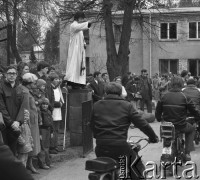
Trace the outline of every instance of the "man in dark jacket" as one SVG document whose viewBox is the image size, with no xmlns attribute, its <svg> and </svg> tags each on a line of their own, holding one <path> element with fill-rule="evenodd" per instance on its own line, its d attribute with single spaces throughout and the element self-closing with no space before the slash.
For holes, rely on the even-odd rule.
<svg viewBox="0 0 200 180">
<path fill-rule="evenodd" d="M 0 179 L 3 180 L 34 180 L 34 178 L 29 174 L 24 166 L 20 161 L 16 159 L 11 151 L 7 145 L 4 145 L 0 137 Z"/>
<path fill-rule="evenodd" d="M 166 93 L 158 103 L 155 114 L 158 121 L 162 121 L 163 118 L 163 120 L 168 122 L 172 122 L 175 127 L 175 129 L 181 131 L 179 132 L 185 133 L 185 154 L 186 152 L 185 158 L 187 161 L 191 160 L 190 152 L 195 149 L 194 148 L 193 141 L 194 139 L 195 127 L 186 121 L 187 114 L 188 110 L 193 116 L 200 118 L 200 111 L 196 109 L 196 108 L 192 100 L 181 91 L 182 85 L 182 81 L 181 77 L 173 77 L 172 76 L 170 86 L 171 84 L 171 89 Z"/>
<path fill-rule="evenodd" d="M 127 142 L 128 129 L 131 123 L 132 123 L 137 127 L 149 137 L 150 142 L 158 142 L 158 138 L 146 120 L 142 119 L 141 115 L 134 109 L 131 103 L 125 100 L 120 96 L 122 92 L 122 87 L 119 83 L 111 82 L 106 87 L 106 95 L 104 99 L 99 101 L 94 104 L 91 121 L 91 125 L 94 137 L 96 140 L 96 147 L 95 152 L 98 157 L 110 157 L 118 161 L 119 156 L 122 155 L 126 156 L 132 163 L 137 157 L 136 153 L 133 151 L 131 149 Z M 140 170 L 140 175 L 132 171 L 132 179 L 136 180 L 143 174 L 144 167 L 141 161 L 139 160 L 137 168 Z"/>
<path fill-rule="evenodd" d="M 191 98 L 191 99 L 194 103 L 197 109 L 200 110 L 200 89 L 197 88 L 196 83 L 194 79 L 195 78 L 190 78 L 189 80 L 188 78 L 187 85 L 186 87 L 182 89 L 185 95 Z M 199 126 L 198 125 L 197 129 L 200 134 L 200 121 L 197 122 Z M 192 116 L 192 114 L 187 115 L 190 116 Z M 198 120 L 197 118 L 196 120 Z"/>
<path fill-rule="evenodd" d="M 1 112 L 3 116 L 4 122 L 6 126 L 5 130 L 3 131 L 2 132 L 4 143 L 9 146 L 14 154 L 16 153 L 16 145 L 18 136 L 20 132 L 19 131 L 19 124 L 20 126 L 21 122 L 16 121 L 16 119 L 18 112 L 18 108 L 16 104 L 16 82 L 15 82 L 17 75 L 17 71 L 15 67 L 13 66 L 9 66 L 7 69 L 5 76 L 6 76 L 5 80 L 3 80 L 0 84 L 0 112 Z"/>
<path fill-rule="evenodd" d="M 100 81 L 101 75 L 101 73 L 97 71 L 95 72 L 94 73 L 94 78 L 90 84 L 89 86 L 93 91 L 93 101 L 94 103 L 98 101 L 99 100 L 101 100 L 104 95 L 104 84 Z"/>
<path fill-rule="evenodd" d="M 200 109 L 200 91 L 195 84 L 195 80 L 192 78 L 190 78 L 189 80 L 188 78 L 187 85 L 186 87 L 182 89 L 185 95 L 191 98 L 191 99 L 194 103 L 197 109 Z"/>
<path fill-rule="evenodd" d="M 142 69 L 141 72 L 140 80 L 139 84 L 140 88 L 140 91 L 139 91 L 142 97 L 142 99 L 140 101 L 140 108 L 143 112 L 144 110 L 144 106 L 146 103 L 147 108 L 147 112 L 150 113 L 152 113 L 152 85 L 151 85 L 152 83 L 150 78 L 148 78 L 148 74 L 146 69 Z"/>
</svg>

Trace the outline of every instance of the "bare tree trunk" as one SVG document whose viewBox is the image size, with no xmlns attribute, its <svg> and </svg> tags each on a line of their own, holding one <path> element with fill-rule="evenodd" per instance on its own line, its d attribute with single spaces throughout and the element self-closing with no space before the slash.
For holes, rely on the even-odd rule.
<svg viewBox="0 0 200 180">
<path fill-rule="evenodd" d="M 18 0 L 15 0 L 13 10 L 14 17 L 13 20 L 12 37 L 11 44 L 11 48 L 14 55 L 16 59 L 16 61 L 17 63 L 21 61 L 22 61 L 22 60 L 19 54 L 17 46 L 17 41 L 16 43 L 17 39 L 17 31 L 18 15 L 18 11 L 17 7 L 18 3 Z"/>
<path fill-rule="evenodd" d="M 133 10 L 135 6 L 136 0 L 124 0 L 124 11 L 123 24 L 121 36 L 119 48 L 118 53 L 117 60 L 119 63 L 121 67 L 121 75 L 123 75 L 127 73 L 129 69 L 129 56 L 130 52 L 129 47 L 129 43 L 131 35 L 132 18 Z"/>
<path fill-rule="evenodd" d="M 13 22 L 11 21 L 10 14 L 11 13 L 9 7 L 9 1 L 4 1 L 6 9 L 5 7 L 5 9 L 6 17 L 8 25 L 7 33 L 9 37 L 10 44 L 12 51 L 13 54 L 16 59 L 16 61 L 17 63 L 21 61 L 22 61 L 17 48 L 16 37 L 17 39 L 16 34 L 16 30 L 17 16 L 18 18 L 17 13 L 18 15 L 17 6 L 18 2 L 19 1 L 15 0 L 13 8 L 13 13 L 14 15 Z"/>
<path fill-rule="evenodd" d="M 112 5 L 111 0 L 104 0 L 103 3 L 104 18 L 105 26 L 106 40 L 107 58 L 107 70 L 111 81 L 112 80 L 118 75 L 119 69 L 118 71 L 119 67 L 117 60 L 116 62 L 117 58 L 117 53 L 115 45 L 115 41 L 114 36 L 112 22 L 112 15 L 111 11 Z"/>
<path fill-rule="evenodd" d="M 122 76 L 129 71 L 129 59 L 128 55 L 130 54 L 129 45 L 131 34 L 132 16 L 133 10 L 135 6 L 136 0 L 124 0 L 124 11 L 123 24 L 120 42 L 118 53 L 117 54 L 116 48 L 114 35 L 112 23 L 112 16 L 111 11 L 112 5 L 111 0 L 105 0 L 103 1 L 104 5 L 104 16 L 105 26 L 106 38 L 107 58 L 107 68 L 109 76 L 110 76 L 110 80 L 112 80 L 117 76 Z"/>
</svg>

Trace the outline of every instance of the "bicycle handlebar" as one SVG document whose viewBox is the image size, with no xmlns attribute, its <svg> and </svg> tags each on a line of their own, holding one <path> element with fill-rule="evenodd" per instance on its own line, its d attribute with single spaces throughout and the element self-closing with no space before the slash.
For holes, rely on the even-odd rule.
<svg viewBox="0 0 200 180">
<path fill-rule="evenodd" d="M 149 144 L 149 139 L 147 138 L 140 137 L 141 138 L 137 141 L 131 141 L 130 139 L 134 137 L 138 137 L 140 136 L 130 136 L 128 142 L 140 143 L 142 141 L 147 141 Z"/>
</svg>

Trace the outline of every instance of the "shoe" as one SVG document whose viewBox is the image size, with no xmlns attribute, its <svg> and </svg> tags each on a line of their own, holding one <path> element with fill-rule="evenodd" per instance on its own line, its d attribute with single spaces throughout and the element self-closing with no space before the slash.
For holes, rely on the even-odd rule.
<svg viewBox="0 0 200 180">
<path fill-rule="evenodd" d="M 40 166 L 41 170 L 42 169 L 48 170 L 50 167 L 46 165 Z"/>
<path fill-rule="evenodd" d="M 51 168 L 54 168 L 56 166 L 52 165 L 47 165 Z"/>
<path fill-rule="evenodd" d="M 27 161 L 27 165 L 26 168 L 32 172 L 34 174 L 40 174 L 35 168 L 33 165 L 32 161 L 32 157 L 29 157 Z"/>
<path fill-rule="evenodd" d="M 49 150 L 49 153 L 52 154 L 57 154 L 59 153 L 55 150 Z"/>
<path fill-rule="evenodd" d="M 32 174 L 41 174 L 33 167 L 27 166 L 26 168 L 32 172 Z"/>
<path fill-rule="evenodd" d="M 185 160 L 187 161 L 191 161 L 191 157 L 190 154 L 185 154 Z"/>
</svg>

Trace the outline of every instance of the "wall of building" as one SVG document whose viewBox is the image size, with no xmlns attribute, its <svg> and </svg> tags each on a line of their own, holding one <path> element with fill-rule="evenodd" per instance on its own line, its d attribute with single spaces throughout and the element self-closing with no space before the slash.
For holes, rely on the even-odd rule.
<svg viewBox="0 0 200 180">
<path fill-rule="evenodd" d="M 177 34 L 178 39 L 176 40 L 170 40 L 166 41 L 160 40 L 156 37 L 154 37 L 155 43 L 152 43 L 152 74 L 153 74 L 159 70 L 159 59 L 178 59 L 179 61 L 179 73 L 184 69 L 188 69 L 188 65 L 187 63 L 188 59 L 200 59 L 200 50 L 199 52 L 200 46 L 200 40 L 189 40 L 189 21 L 200 21 L 200 18 L 196 16 L 192 16 L 188 15 L 184 17 L 179 15 L 175 16 L 174 15 L 172 19 L 171 17 L 166 18 L 168 17 L 162 18 L 161 16 L 162 21 L 158 17 L 153 20 L 155 25 L 156 23 L 158 27 L 161 21 L 162 22 L 177 22 Z M 157 28 L 156 32 L 159 38 L 159 28 Z M 143 51 L 147 51 L 149 50 L 145 50 Z"/>
<path fill-rule="evenodd" d="M 150 74 L 150 71 L 152 75 L 159 72 L 159 59 L 179 59 L 179 73 L 183 70 L 189 68 L 187 63 L 188 59 L 200 59 L 200 40 L 189 40 L 188 37 L 189 28 L 188 21 L 200 21 L 200 17 L 196 15 L 183 15 L 177 14 L 164 16 L 159 15 L 152 15 L 151 21 L 153 25 L 151 29 L 152 34 L 152 40 L 149 40 L 150 34 L 149 35 L 150 29 L 148 23 L 150 19 L 148 15 L 144 22 L 148 22 L 142 26 L 139 24 L 137 19 L 134 19 L 132 25 L 132 31 L 131 38 L 130 42 L 129 69 L 132 73 L 140 74 L 141 69 L 143 68 L 147 69 Z M 86 50 L 86 56 L 89 57 L 90 65 L 90 73 L 92 73 L 96 70 L 100 70 L 102 72 L 106 72 L 106 46 L 104 26 L 99 24 L 95 24 L 90 30 L 90 40 Z M 159 33 L 160 31 L 159 26 L 160 22 L 177 22 L 178 24 L 177 28 L 178 36 L 177 40 L 173 40 L 164 41 L 159 39 Z M 67 27 L 65 23 L 65 28 L 61 28 L 60 39 L 60 58 L 66 65 L 69 37 L 69 24 Z M 118 46 L 118 44 L 115 45 Z"/>
</svg>

